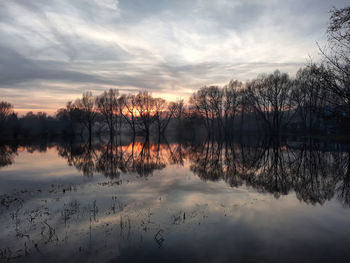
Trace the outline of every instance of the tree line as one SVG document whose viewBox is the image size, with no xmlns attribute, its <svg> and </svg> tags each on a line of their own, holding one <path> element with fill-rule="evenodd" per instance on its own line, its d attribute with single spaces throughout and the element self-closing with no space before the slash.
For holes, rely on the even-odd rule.
<svg viewBox="0 0 350 263">
<path fill-rule="evenodd" d="M 183 101 L 173 102 L 168 102 L 161 98 L 155 98 L 147 91 L 141 91 L 135 94 L 120 95 L 118 89 L 110 89 L 98 96 L 94 97 L 91 92 L 87 92 L 74 102 L 68 102 L 65 108 L 59 109 L 56 118 L 61 121 L 67 124 L 65 131 L 71 134 L 75 134 L 76 130 L 75 126 L 79 126 L 81 134 L 86 130 L 90 142 L 91 142 L 93 130 L 98 123 L 100 132 L 107 131 L 111 140 L 127 126 L 132 133 L 133 139 L 139 131 L 149 137 L 152 127 L 155 127 L 159 136 L 164 133 L 171 119 L 177 117 L 183 106 Z"/>
<path fill-rule="evenodd" d="M 271 134 L 292 133 L 298 132 L 321 133 L 349 133 L 350 127 L 350 7 L 340 9 L 334 9 L 330 11 L 330 21 L 327 31 L 328 40 L 326 47 L 319 47 L 323 60 L 317 64 L 311 62 L 299 70 L 294 78 L 277 70 L 270 74 L 264 74 L 244 83 L 237 80 L 230 81 L 225 87 L 213 86 L 206 86 L 193 93 L 186 105 L 182 99 L 176 102 L 168 102 L 161 98 L 155 98 L 147 91 L 141 91 L 136 94 L 120 94 L 117 89 L 110 89 L 97 96 L 93 96 L 92 92 L 86 92 L 77 100 L 68 102 L 66 106 L 58 110 L 56 116 L 50 117 L 43 113 L 34 114 L 30 112 L 19 119 L 13 109 L 13 105 L 6 102 L 0 102 L 0 133 L 15 137 L 36 134 L 63 134 L 67 135 L 86 134 L 91 144 L 93 134 L 107 132 L 111 139 L 128 129 L 134 138 L 139 132 L 148 136 L 154 131 L 159 135 L 164 134 L 170 124 L 177 128 L 194 131 L 201 127 L 205 128 L 207 135 L 214 136 L 229 137 L 238 132 L 247 131 L 255 132 L 260 131 Z"/>
<path fill-rule="evenodd" d="M 36 114 L 29 112 L 22 117 L 18 117 L 10 103 L 4 102 L 0 102 L 0 129 L 3 134 L 7 134 L 14 137 L 21 136 L 27 137 L 31 135 L 79 135 L 86 136 L 91 143 L 93 134 L 101 134 L 108 133 L 111 140 L 124 130 L 131 131 L 133 138 L 138 132 L 149 136 L 152 129 L 156 129 L 159 135 L 163 134 L 172 119 L 179 118 L 184 104 L 183 99 L 176 102 L 168 102 L 161 98 L 155 98 L 147 91 L 141 91 L 136 94 L 119 94 L 118 89 L 110 89 L 97 96 L 93 96 L 92 92 L 86 92 L 79 98 L 74 101 L 69 101 L 64 108 L 60 108 L 54 116 L 47 116 L 46 113 L 40 112 Z"/>
</svg>

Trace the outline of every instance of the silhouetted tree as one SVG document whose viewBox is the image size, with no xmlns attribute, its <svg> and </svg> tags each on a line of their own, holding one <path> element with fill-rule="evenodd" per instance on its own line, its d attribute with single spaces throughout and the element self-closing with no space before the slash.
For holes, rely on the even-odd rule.
<svg viewBox="0 0 350 263">
<path fill-rule="evenodd" d="M 214 133 L 214 129 L 220 131 L 223 126 L 222 116 L 223 112 L 223 92 L 219 87 L 215 86 L 211 86 L 209 87 L 203 87 L 196 92 L 191 96 L 189 101 L 190 105 L 190 110 L 198 117 L 202 118 L 205 126 L 210 137 Z"/>
<path fill-rule="evenodd" d="M 230 83 L 223 88 L 223 94 L 224 98 L 223 107 L 224 128 L 225 134 L 226 136 L 230 136 L 233 132 L 234 121 L 239 112 L 239 108 L 241 103 L 241 91 L 243 88 L 243 83 L 236 80 L 234 81 L 230 81 Z"/>
<path fill-rule="evenodd" d="M 3 101 L 1 101 L 0 104 L 0 132 L 1 134 L 4 129 L 4 126 L 6 122 L 9 118 L 10 116 L 13 112 L 13 105 L 7 102 Z"/>
<path fill-rule="evenodd" d="M 164 115 L 166 110 L 167 104 L 166 100 L 165 100 L 161 98 L 155 98 L 154 101 L 154 106 L 155 116 L 154 114 L 156 124 L 157 126 L 158 135 L 160 136 L 164 119 Z"/>
<path fill-rule="evenodd" d="M 97 110 L 95 100 L 91 92 L 85 92 L 82 97 L 81 99 L 77 99 L 75 102 L 76 107 L 81 111 L 80 121 L 88 131 L 89 141 L 90 145 L 91 144 L 92 138 L 92 131 L 96 115 L 97 115 Z"/>
<path fill-rule="evenodd" d="M 140 122 L 137 122 L 140 128 L 146 135 L 146 137 L 149 136 L 150 132 L 150 128 L 152 124 L 155 120 L 155 100 L 149 92 L 145 91 L 138 93 L 135 98 L 135 106 L 136 111 L 139 116 Z"/>
<path fill-rule="evenodd" d="M 119 98 L 119 102 L 121 114 L 130 127 L 133 133 L 133 137 L 135 140 L 136 130 L 136 118 L 135 114 L 136 110 L 136 96 L 131 94 L 127 95 L 123 95 Z"/>
<path fill-rule="evenodd" d="M 79 127 L 76 127 L 79 125 L 81 116 L 81 112 L 75 104 L 71 101 L 69 101 L 64 108 L 61 108 L 57 111 L 56 116 L 57 120 L 58 120 L 65 124 L 65 126 L 63 132 L 66 134 L 70 135 L 74 135 Z"/>
<path fill-rule="evenodd" d="M 110 136 L 110 140 L 113 141 L 115 125 L 117 124 L 116 121 L 117 121 L 116 116 L 118 113 L 119 106 L 118 103 L 118 99 L 119 91 L 115 89 L 108 89 L 110 90 L 106 91 L 101 95 L 96 98 L 97 109 L 99 112 L 103 117 L 105 123 L 107 124 Z"/>
<path fill-rule="evenodd" d="M 271 133 L 279 134 L 279 133 L 283 124 L 286 125 L 290 120 L 294 106 L 294 102 L 291 98 L 292 91 L 294 83 L 286 73 L 280 73 L 277 69 L 273 74 L 267 75 L 263 75 L 247 84 L 247 90 L 246 99 L 249 105 L 268 128 Z"/>
<path fill-rule="evenodd" d="M 322 78 L 320 78 L 318 72 L 325 70 L 324 68 L 320 68 L 316 64 L 312 64 L 307 67 L 299 70 L 297 73 L 295 83 L 295 87 L 292 94 L 292 98 L 295 102 L 295 105 L 297 113 L 297 120 L 303 125 L 303 129 L 312 131 L 315 127 L 316 124 L 318 129 L 322 119 L 324 116 L 324 112 L 326 105 L 327 107 L 326 101 L 328 96 L 330 96 L 329 92 L 327 92 L 326 88 L 327 82 Z"/>
<path fill-rule="evenodd" d="M 331 103 L 342 117 L 348 129 L 350 129 L 350 6 L 342 9 L 332 9 L 330 12 L 330 23 L 327 30 L 328 40 L 327 46 L 324 48 L 320 48 L 324 58 L 324 62 L 330 71 L 328 72 L 322 71 L 318 72 L 320 76 L 324 78 L 327 82 L 326 88 L 334 95 L 328 98 Z M 332 73 L 326 75 L 324 73 Z"/>
<path fill-rule="evenodd" d="M 179 104 L 173 102 L 169 102 L 169 103 L 165 100 L 161 98 L 155 98 L 154 101 L 155 115 L 154 115 L 157 126 L 158 135 L 163 134 L 168 126 L 171 120 L 178 110 Z"/>
</svg>

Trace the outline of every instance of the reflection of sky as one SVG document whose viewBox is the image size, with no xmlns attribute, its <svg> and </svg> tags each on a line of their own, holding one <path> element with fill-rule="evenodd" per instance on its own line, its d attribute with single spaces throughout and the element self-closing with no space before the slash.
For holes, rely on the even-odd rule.
<svg viewBox="0 0 350 263">
<path fill-rule="evenodd" d="M 263 0 L 236 0 L 232 1 L 224 0 L 215 1 L 205 0 L 181 1 L 99 0 L 37 0 L 33 1 L 14 0 L 0 2 L 0 68 L 1 72 L 0 85 L 0 94 L 14 105 L 20 112 L 45 110 L 53 113 L 56 108 L 63 106 L 68 99 L 74 99 L 84 91 L 92 90 L 95 94 L 112 87 L 118 88 L 123 92 L 133 92 L 138 89 L 148 89 L 156 95 L 171 99 L 179 97 L 187 98 L 192 91 L 203 85 L 220 84 L 226 83 L 231 79 L 247 80 L 261 73 L 267 73 L 277 69 L 293 74 L 311 56 L 314 61 L 319 61 L 319 56 L 316 41 L 323 45 L 329 16 L 328 12 L 333 6 L 340 8 L 345 7 L 348 1 L 342 0 Z"/>
<path fill-rule="evenodd" d="M 214 182 L 201 180 L 190 171 L 187 162 L 184 166 L 174 165 L 167 165 L 164 169 L 156 171 L 149 177 L 138 177 L 134 174 L 121 176 L 122 182 L 119 186 L 98 173 L 92 178 L 87 179 L 72 167 L 68 167 L 65 160 L 59 157 L 52 147 L 45 153 L 35 153 L 20 152 L 13 165 L 0 169 L 1 187 L 6 181 L 6 189 L 2 187 L 2 192 L 10 192 L 14 187 L 18 190 L 25 189 L 27 184 L 29 191 L 18 195 L 25 200 L 23 207 L 14 205 L 7 209 L 2 208 L 0 215 L 0 248 L 24 249 L 24 242 L 31 254 L 22 260 L 33 262 L 55 260 L 96 262 L 118 259 L 118 262 L 143 260 L 161 262 L 203 261 L 218 262 L 232 262 L 232 259 L 253 262 L 269 261 L 282 262 L 295 262 L 304 257 L 306 261 L 329 262 L 348 262 L 349 258 L 348 246 L 350 239 L 350 210 L 342 208 L 336 199 L 321 205 L 311 206 L 299 201 L 293 192 L 275 199 L 272 194 L 263 194 L 245 186 L 234 188 L 222 181 Z M 64 223 L 65 210 L 73 203 L 79 204 L 79 210 Z M 16 237 L 15 224 L 11 216 L 18 209 L 18 231 L 30 237 Z M 48 242 L 48 229 L 43 222 L 47 222 L 54 229 L 58 240 Z M 154 241 L 154 236 L 161 228 L 164 241 L 161 247 Z M 94 201 L 96 201 L 96 218 L 93 217 Z M 37 215 L 31 223 L 27 220 Z M 38 244 L 39 253 L 33 245 Z M 36 191 L 39 185 L 42 192 Z M 116 208 L 113 212 L 113 201 Z M 71 185 L 74 190 L 68 190 Z"/>
<path fill-rule="evenodd" d="M 6 192 L 10 189 L 18 189 L 30 187 L 35 188 L 42 184 L 48 185 L 53 182 L 57 183 L 74 181 L 79 178 L 79 183 L 83 178 L 76 172 L 76 168 L 68 166 L 66 160 L 58 157 L 57 151 L 53 147 L 45 152 L 37 152 L 31 153 L 23 150 L 19 152 L 15 159 L 15 164 L 5 167 L 0 170 L 0 177 L 1 183 L 0 188 L 0 192 Z"/>
</svg>

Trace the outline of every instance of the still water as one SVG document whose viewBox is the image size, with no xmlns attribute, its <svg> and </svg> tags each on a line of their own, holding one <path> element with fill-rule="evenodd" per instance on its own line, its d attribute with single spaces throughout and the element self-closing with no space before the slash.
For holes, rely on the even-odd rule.
<svg viewBox="0 0 350 263">
<path fill-rule="evenodd" d="M 283 140 L 269 139 L 253 140 L 248 138 L 229 142 L 205 141 L 189 143 L 143 141 L 112 143 L 99 141 L 89 145 L 83 142 L 43 142 L 0 145 L 0 261 L 21 262 L 242 262 L 350 262 L 350 194 L 349 149 L 348 145 L 310 140 Z"/>
</svg>

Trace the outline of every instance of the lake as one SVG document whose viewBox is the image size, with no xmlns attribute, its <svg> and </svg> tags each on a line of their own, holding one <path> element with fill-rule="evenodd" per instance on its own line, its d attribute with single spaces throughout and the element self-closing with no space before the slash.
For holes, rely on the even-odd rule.
<svg viewBox="0 0 350 263">
<path fill-rule="evenodd" d="M 228 141 L 206 141 L 181 142 L 174 140 L 146 140 L 138 137 L 135 142 L 118 140 L 112 143 L 99 139 L 91 143 L 65 140 L 4 143 L 0 145 L 0 261 L 25 262 L 258 262 L 350 262 L 350 198 L 349 145 L 327 141 L 318 141 L 313 139 L 239 138 Z"/>
</svg>

